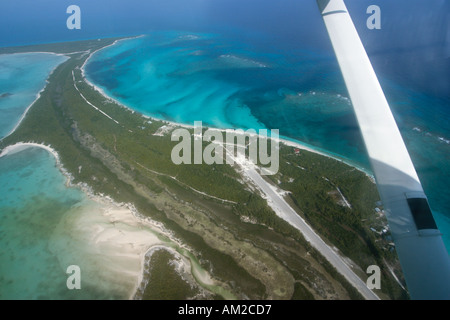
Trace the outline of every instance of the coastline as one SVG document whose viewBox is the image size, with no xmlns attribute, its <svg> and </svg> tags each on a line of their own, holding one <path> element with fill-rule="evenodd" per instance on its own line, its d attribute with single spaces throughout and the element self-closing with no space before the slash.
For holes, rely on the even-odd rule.
<svg viewBox="0 0 450 320">
<path fill-rule="evenodd" d="M 146 266 L 146 257 L 156 248 L 166 250 L 179 259 L 178 270 L 182 270 L 192 276 L 190 282 L 195 281 L 197 286 L 201 288 L 220 285 L 214 281 L 209 273 L 205 270 L 198 270 L 193 267 L 193 262 L 187 257 L 178 252 L 176 248 L 182 251 L 193 252 L 191 248 L 182 243 L 172 232 L 166 229 L 162 223 L 153 220 L 140 214 L 132 203 L 118 203 L 108 196 L 103 194 L 95 194 L 86 183 L 73 184 L 73 177 L 62 165 L 58 152 L 49 145 L 40 144 L 32 142 L 20 142 L 4 148 L 0 154 L 0 158 L 17 153 L 27 148 L 34 147 L 43 149 L 50 153 L 55 159 L 57 167 L 66 178 L 66 187 L 78 188 L 92 201 L 99 207 L 95 214 L 91 212 L 80 212 L 73 227 L 87 233 L 86 237 L 90 240 L 93 247 L 103 249 L 98 252 L 112 260 L 117 262 L 117 266 L 122 266 L 122 269 L 117 269 L 113 266 L 109 266 L 112 270 L 126 277 L 135 277 L 134 286 L 128 298 L 134 300 L 142 287 L 146 285 L 144 277 Z M 139 259 L 139 270 L 133 270 L 133 263 L 135 259 Z M 180 271 L 180 277 L 186 279 Z M 169 240 L 161 240 L 161 236 Z"/>
<path fill-rule="evenodd" d="M 69 53 L 58 53 L 47 51 L 49 52 L 43 51 L 31 51 L 29 52 L 25 52 L 7 53 L 0 53 L 0 57 L 2 55 L 20 55 L 33 53 L 44 54 L 51 54 L 59 56 L 65 56 L 69 54 L 73 54 L 77 52 Z"/>
<path fill-rule="evenodd" d="M 334 250 L 322 240 L 321 236 L 314 231 L 301 217 L 297 215 L 285 201 L 283 193 L 266 184 L 261 177 L 248 162 L 235 159 L 243 171 L 243 174 L 257 186 L 264 196 L 263 196 L 278 216 L 299 230 L 305 236 L 306 240 L 322 254 L 366 299 L 380 299 L 375 293 L 367 288 L 361 278 L 353 272 L 353 262 L 348 263 L 346 258 Z M 343 163 L 363 173 L 369 178 L 372 183 L 376 183 L 373 175 L 367 170 L 356 165 L 350 161 L 303 144 L 299 141 L 293 141 L 279 137 L 275 139 L 284 145 L 296 148 L 317 154 Z M 98 87 L 91 82 L 87 80 L 84 68 L 88 62 L 92 55 L 90 55 L 86 60 L 82 68 L 82 79 L 102 95 L 106 99 L 111 100 L 120 106 L 136 113 L 136 111 L 113 98 L 107 95 L 104 90 Z M 146 118 L 164 122 L 174 126 L 189 128 L 195 128 L 192 126 L 156 118 L 143 115 Z M 224 133 L 234 129 L 209 128 Z M 255 134 L 260 137 L 258 133 Z"/>
<path fill-rule="evenodd" d="M 0 140 L 1 140 L 10 135 L 19 127 L 29 110 L 37 100 L 41 97 L 41 93 L 44 92 L 48 84 L 48 79 L 53 73 L 57 68 L 59 66 L 63 63 L 67 61 L 70 57 L 68 57 L 64 54 L 62 54 L 51 52 L 27 52 L 25 53 L 16 53 L 8 54 L 8 55 L 29 54 L 33 53 L 50 54 L 58 56 L 66 57 L 65 61 L 63 61 L 55 66 L 49 73 L 45 81 L 45 85 L 44 86 L 36 95 L 34 100 L 27 107 L 22 114 L 20 118 L 16 124 L 11 131 L 6 134 L 5 136 L 0 138 Z"/>
<path fill-rule="evenodd" d="M 20 142 L 13 145 L 10 145 L 4 148 L 0 154 L 0 158 L 9 154 L 13 154 L 21 151 L 29 147 L 36 147 L 44 149 L 53 155 L 56 161 L 58 166 L 65 176 L 68 177 L 69 174 L 61 165 L 59 154 L 50 146 L 45 145 L 32 142 Z"/>
<path fill-rule="evenodd" d="M 166 229 L 162 224 L 140 214 L 132 204 L 117 203 L 108 196 L 101 194 L 97 196 L 87 184 L 83 183 L 74 184 L 72 175 L 64 167 L 56 150 L 49 145 L 32 142 L 18 142 L 12 145 L 9 145 L 0 150 L 0 158 L 9 155 L 13 154 L 30 147 L 37 147 L 45 150 L 51 154 L 55 158 L 56 164 L 59 170 L 66 178 L 66 187 L 73 187 L 78 188 L 85 194 L 87 198 L 102 206 L 104 211 L 119 215 L 111 223 L 124 220 L 125 216 L 121 211 L 125 207 L 128 213 L 132 214 L 135 223 L 138 223 L 150 228 L 154 232 L 170 239 L 171 243 L 181 250 L 193 253 L 192 249 L 183 244 L 180 240 L 176 239 L 173 233 Z M 143 282 L 145 259 L 147 253 L 156 245 L 182 257 L 184 262 L 188 264 L 184 266 L 184 269 L 189 271 L 196 283 L 196 285 L 205 290 L 206 287 L 220 286 L 220 283 L 216 283 L 208 272 L 199 266 L 194 269 L 193 264 L 197 265 L 199 263 L 193 263 L 189 258 L 178 253 L 172 246 L 166 245 L 160 241 L 156 242 L 149 242 L 146 248 L 139 253 L 141 270 L 137 273 L 138 277 L 129 299 L 133 299 Z M 48 79 L 58 67 L 60 65 L 71 58 L 66 56 L 76 52 L 63 54 L 51 52 L 42 52 L 40 53 L 51 54 L 68 58 L 54 67 L 49 73 L 45 82 L 45 86 L 36 94 L 36 98 L 30 103 L 13 129 L 6 135 L 0 138 L 0 141 L 14 133 L 20 125 L 33 105 L 40 99 L 41 93 L 45 91 L 49 82 Z M 83 80 L 92 86 L 107 99 L 114 101 L 119 105 L 124 107 L 134 112 L 132 109 L 125 106 L 114 99 L 109 97 L 99 88 L 92 84 L 83 76 Z M 134 37 L 115 40 L 112 44 L 97 50 L 90 54 L 84 65 L 94 53 L 105 48 L 113 45 L 120 41 L 142 37 L 143 35 Z M 142 240 L 138 237 L 131 237 L 127 243 L 138 242 Z M 39 53 L 34 51 L 29 52 L 9 53 L 7 54 L 20 54 Z M 153 119 L 157 121 L 164 121 L 159 119 L 143 116 L 149 119 Z M 227 297 L 233 299 L 233 295 L 227 292 Z M 124 274 L 128 274 L 127 270 L 123 270 Z"/>
<path fill-rule="evenodd" d="M 339 157 L 340 156 L 330 154 L 325 151 L 318 150 L 313 147 L 310 147 L 305 145 L 300 141 L 293 141 L 286 139 L 280 138 L 282 139 L 278 139 L 287 146 L 289 146 L 314 153 L 346 164 L 365 174 L 375 185 L 376 182 L 373 173 L 366 169 L 352 162 L 351 160 Z"/>
<path fill-rule="evenodd" d="M 72 185 L 72 176 L 62 166 L 58 153 L 50 146 L 43 145 L 31 142 L 21 142 L 14 145 L 8 146 L 2 150 L 0 157 L 17 152 L 22 148 L 34 146 L 43 148 L 53 154 L 56 159 L 58 166 L 61 171 L 68 179 L 68 186 L 80 187 L 83 192 L 91 199 L 98 197 L 97 201 L 102 201 L 108 203 L 117 207 L 126 206 L 131 212 L 136 219 L 144 219 L 147 223 L 150 218 L 142 217 L 134 208 L 134 211 L 127 206 L 133 206 L 129 204 L 121 204 L 115 203 L 112 199 L 107 196 L 99 195 L 94 194 L 87 184 L 82 184 Z M 113 101 L 119 105 L 136 113 L 136 111 L 129 107 L 108 96 L 104 91 L 93 84 L 87 79 L 84 73 L 84 67 L 94 53 L 105 48 L 113 45 L 120 41 L 126 40 L 132 38 L 126 38 L 124 39 L 116 40 L 114 43 L 91 53 L 84 63 L 81 69 L 83 80 L 90 85 L 104 97 L 109 100 Z M 295 147 L 340 161 L 345 162 L 341 159 L 336 157 L 314 149 L 314 148 L 303 145 L 299 142 L 295 142 L 285 139 L 277 139 L 282 143 L 289 146 Z M 145 256 L 156 244 L 152 243 L 147 249 L 140 253 L 142 268 L 135 288 L 135 292 L 132 296 L 136 293 L 143 281 Z M 145 118 L 170 124 L 176 126 L 188 128 L 193 128 L 193 126 L 142 115 Z M 47 84 L 39 93 L 36 99 L 27 109 L 28 110 L 39 98 L 41 92 L 46 89 Z M 26 111 L 19 122 L 10 134 L 16 130 L 20 123 L 26 115 Z M 210 128 L 224 132 L 231 129 Z M 352 167 L 367 173 L 352 164 L 348 164 Z M 131 238 L 135 241 L 139 241 L 139 238 Z M 50 74 L 53 74 L 54 68 Z M 124 214 L 121 218 L 125 218 Z M 171 233 L 169 237 L 173 236 Z"/>
<path fill-rule="evenodd" d="M 278 142 L 283 143 L 284 145 L 296 148 L 330 158 L 346 164 L 362 172 L 374 183 L 376 184 L 374 174 L 367 169 L 353 163 L 350 159 L 346 159 L 337 155 L 328 153 L 324 150 L 320 150 L 295 139 L 291 140 L 284 138 L 277 138 Z M 126 38 L 117 40 L 110 44 L 91 53 L 80 68 L 83 81 L 84 81 L 96 91 L 100 93 L 104 98 L 115 103 L 120 106 L 134 113 L 137 111 L 114 98 L 108 95 L 105 90 L 92 83 L 87 77 L 85 68 L 89 61 L 95 53 L 112 46 L 122 41 L 144 37 L 147 35 L 141 35 L 139 36 Z M 142 114 L 142 117 L 151 120 L 164 122 L 169 125 L 190 129 L 194 129 L 194 125 L 176 122 L 164 119 L 155 118 L 155 117 Z M 222 132 L 226 132 L 233 129 L 218 128 L 205 126 L 204 128 L 208 128 Z"/>
<path fill-rule="evenodd" d="M 119 105 L 120 105 L 132 111 L 135 111 L 130 108 L 126 106 L 122 103 L 113 98 L 108 96 L 104 91 L 102 88 L 100 88 L 87 79 L 85 72 L 85 67 L 88 62 L 94 54 L 105 49 L 115 45 L 119 42 L 127 40 L 136 39 L 147 36 L 145 35 L 138 35 L 140 36 L 128 37 L 121 39 L 116 40 L 111 44 L 98 49 L 90 53 L 83 64 L 80 68 L 81 73 L 83 80 L 97 91 L 103 96 L 110 101 L 113 101 Z"/>
<path fill-rule="evenodd" d="M 380 300 L 379 296 L 367 287 L 364 281 L 354 272 L 353 268 L 356 264 L 349 258 L 344 256 L 324 241 L 321 235 L 316 232 L 309 223 L 292 208 L 290 204 L 286 202 L 285 197 L 286 191 L 278 188 L 264 180 L 255 168 L 251 161 L 239 156 L 235 157 L 227 151 L 229 156 L 233 158 L 240 168 L 245 180 L 254 185 L 260 192 L 263 198 L 267 201 L 268 205 L 272 208 L 276 215 L 300 231 L 307 242 L 319 252 L 332 264 L 335 269 L 347 279 L 347 281 L 353 285 L 365 299 L 372 300 Z"/>
</svg>

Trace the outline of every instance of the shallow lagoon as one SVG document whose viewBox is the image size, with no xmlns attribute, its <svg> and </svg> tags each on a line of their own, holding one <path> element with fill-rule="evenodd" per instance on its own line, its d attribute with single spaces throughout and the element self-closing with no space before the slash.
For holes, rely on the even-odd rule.
<svg viewBox="0 0 450 320">
<path fill-rule="evenodd" d="M 45 87 L 47 78 L 55 67 L 69 58 L 65 56 L 48 53 L 19 53 L 17 54 L 6 54 L 0 55 L 0 138 L 2 138 L 10 133 L 15 127 L 22 117 L 24 113 L 36 98 L 38 93 Z"/>
</svg>

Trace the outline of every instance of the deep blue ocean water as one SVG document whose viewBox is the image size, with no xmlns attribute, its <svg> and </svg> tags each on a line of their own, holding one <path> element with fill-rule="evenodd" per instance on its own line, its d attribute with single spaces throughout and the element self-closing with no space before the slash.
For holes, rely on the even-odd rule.
<svg viewBox="0 0 450 320">
<path fill-rule="evenodd" d="M 288 52 L 277 49 L 276 43 L 248 44 L 238 39 L 216 34 L 173 32 L 155 32 L 144 37 L 123 41 L 95 54 L 86 67 L 87 77 L 109 95 L 129 107 L 150 116 L 192 125 L 194 121 L 202 120 L 204 125 L 222 128 L 255 128 L 279 129 L 281 136 L 301 142 L 340 157 L 366 169 L 370 170 L 365 150 L 343 80 L 336 62 L 328 56 L 306 48 Z M 447 182 L 450 177 L 450 133 L 448 100 L 421 93 L 388 79 L 380 77 L 382 85 L 422 182 L 447 247 L 450 248 L 450 188 Z"/>
</svg>

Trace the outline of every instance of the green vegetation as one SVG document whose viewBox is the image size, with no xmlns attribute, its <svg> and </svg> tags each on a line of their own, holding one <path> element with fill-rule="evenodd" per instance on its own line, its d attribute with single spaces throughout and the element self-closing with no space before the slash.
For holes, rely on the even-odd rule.
<svg viewBox="0 0 450 320">
<path fill-rule="evenodd" d="M 240 298 L 263 299 L 267 298 L 298 299 L 355 299 L 360 297 L 354 288 L 317 252 L 305 241 L 299 231 L 277 216 L 259 194 L 250 191 L 234 168 L 228 165 L 174 165 L 170 158 L 171 151 L 177 142 L 171 142 L 170 133 L 160 136 L 155 134 L 166 122 L 148 118 L 125 108 L 102 96 L 83 80 L 80 68 L 87 58 L 86 52 L 73 53 L 70 59 L 55 69 L 45 90 L 14 133 L 0 141 L 0 149 L 23 140 L 51 145 L 59 154 L 63 165 L 73 178 L 73 183 L 85 183 L 95 192 L 109 195 L 118 202 L 133 203 L 140 213 L 161 222 L 189 247 L 205 269 L 210 270 L 215 279 Z M 292 204 L 311 224 L 317 231 L 364 269 L 369 263 L 384 266 L 383 258 L 394 266 L 396 255 L 380 250 L 373 235 L 361 221 L 371 218 L 377 196 L 375 187 L 364 174 L 335 160 L 303 151 L 300 156 L 293 154 L 292 148 L 283 146 L 280 151 L 280 173 L 270 178 L 283 189 L 290 191 Z M 83 42 L 58 44 L 16 49 L 0 48 L 0 52 L 36 51 L 75 52 L 90 49 L 94 50 L 112 43 L 116 38 Z M 167 297 L 178 298 L 189 296 L 191 292 L 184 286 L 178 293 L 162 287 L 157 278 L 152 278 L 146 297 L 162 299 Z M 382 289 L 392 298 L 404 297 L 384 267 Z M 164 271 L 168 258 L 156 256 L 155 272 L 175 281 L 176 277 L 170 269 Z M 337 186 L 351 204 L 351 209 L 338 204 Z M 109 118 L 94 108 L 83 99 L 79 92 L 92 104 L 107 114 Z"/>
<path fill-rule="evenodd" d="M 291 226 L 289 223 L 275 215 L 272 209 L 267 206 L 267 202 L 260 197 L 254 194 L 250 194 L 246 202 L 242 203 L 238 203 L 235 207 L 235 213 L 241 216 L 246 216 L 252 219 L 256 219 L 257 223 L 261 224 L 278 231 L 284 235 L 295 238 L 302 239 L 300 234 L 297 229 Z"/>
<path fill-rule="evenodd" d="M 200 292 L 197 288 L 193 287 L 178 274 L 171 262 L 172 255 L 168 252 L 164 250 L 158 250 L 152 254 L 149 269 L 145 271 L 148 272 L 148 283 L 142 297 L 145 300 L 180 300 L 191 299 Z"/>
<path fill-rule="evenodd" d="M 0 54 L 16 53 L 39 52 L 64 53 L 68 53 L 84 51 L 90 50 L 93 52 L 98 49 L 105 47 L 105 43 L 105 39 L 91 39 L 92 40 L 62 42 L 45 44 L 28 45 L 16 47 L 0 47 Z M 106 40 L 108 43 L 106 45 L 111 44 L 116 40 L 121 38 L 111 38 Z"/>
<path fill-rule="evenodd" d="M 278 174 L 269 178 L 282 189 L 290 192 L 289 197 L 293 206 L 311 225 L 316 230 L 345 255 L 351 259 L 364 270 L 371 264 L 379 265 L 383 273 L 383 292 L 387 293 L 393 298 L 406 298 L 405 294 L 389 273 L 386 262 L 393 266 L 401 273 L 396 254 L 390 250 L 387 239 L 369 229 L 375 225 L 380 230 L 388 225 L 385 217 L 376 214 L 375 210 L 379 197 L 375 184 L 362 172 L 340 161 L 332 159 L 327 159 L 320 155 L 305 151 L 300 151 L 297 155 L 293 148 L 282 145 L 280 149 L 280 169 Z"/>
</svg>

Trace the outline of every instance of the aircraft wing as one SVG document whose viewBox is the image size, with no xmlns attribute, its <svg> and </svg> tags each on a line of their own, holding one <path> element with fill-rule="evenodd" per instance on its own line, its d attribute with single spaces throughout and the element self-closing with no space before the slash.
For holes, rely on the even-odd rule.
<svg viewBox="0 0 450 320">
<path fill-rule="evenodd" d="M 385 209 L 387 218 L 410 295 L 412 299 L 450 299 L 450 259 L 433 217 L 420 181 L 381 87 L 343 0 L 317 0 L 318 5 L 330 38 L 348 90 L 376 180 L 378 190 Z"/>
</svg>

